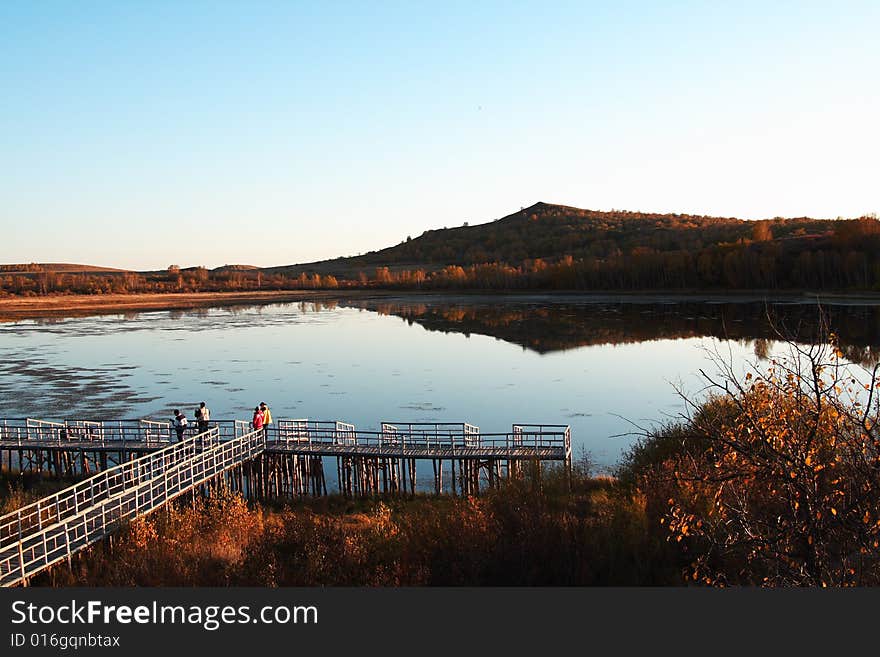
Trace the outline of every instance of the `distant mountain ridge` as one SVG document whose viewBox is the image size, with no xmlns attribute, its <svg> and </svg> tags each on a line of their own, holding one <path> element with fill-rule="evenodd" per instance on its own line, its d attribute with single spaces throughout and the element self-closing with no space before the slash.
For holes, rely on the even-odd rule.
<svg viewBox="0 0 880 657">
<path fill-rule="evenodd" d="M 627 254 L 662 253 L 681 251 L 697 251 L 707 246 L 751 239 L 757 224 L 764 223 L 774 239 L 809 238 L 826 236 L 834 230 L 836 221 L 807 218 L 779 218 L 759 221 L 683 214 L 667 214 L 624 211 L 597 211 L 539 202 L 495 221 L 481 224 L 430 230 L 396 245 L 362 255 L 302 264 L 267 268 L 267 272 L 291 274 L 306 270 L 347 275 L 358 269 L 381 266 L 438 268 L 447 265 L 469 265 L 493 262 L 518 264 L 526 260 L 545 259 L 552 261 L 564 256 L 602 258 Z"/>
<path fill-rule="evenodd" d="M 173 266 L 153 272 L 136 272 L 78 265 L 0 265 L 0 293 L 26 296 L 59 293 L 82 294 L 356 288 L 443 290 L 571 290 L 618 291 L 681 290 L 855 290 L 880 292 L 880 223 L 874 215 L 853 219 L 776 218 L 763 220 L 622 211 L 595 211 L 541 202 L 489 223 L 431 230 L 390 247 L 365 254 L 313 263 L 264 268 L 232 263 L 213 269 Z"/>
<path fill-rule="evenodd" d="M 131 270 L 90 265 L 67 263 L 15 263 L 11 264 L 0 264 L 0 272 L 7 274 L 30 273 L 48 272 L 49 273 L 99 273 L 103 272 L 114 273 L 122 273 Z"/>
<path fill-rule="evenodd" d="M 469 265 L 496 262 L 518 264 L 527 260 L 544 259 L 552 262 L 564 256 L 602 258 L 619 255 L 697 251 L 709 245 L 731 243 L 752 238 L 757 223 L 766 224 L 772 239 L 812 239 L 830 235 L 841 220 L 798 218 L 755 220 L 682 214 L 648 213 L 618 210 L 599 211 L 539 202 L 501 218 L 486 223 L 428 230 L 399 244 L 357 256 L 341 257 L 328 260 L 260 268 L 245 264 L 228 264 L 209 270 L 217 273 L 257 271 L 287 275 L 311 272 L 348 276 L 380 266 L 401 267 L 423 267 L 431 271 L 447 265 Z M 0 272 L 8 274 L 45 272 L 58 273 L 121 273 L 133 270 L 66 263 L 0 264 Z M 160 274 L 163 270 L 137 272 L 144 274 Z"/>
</svg>

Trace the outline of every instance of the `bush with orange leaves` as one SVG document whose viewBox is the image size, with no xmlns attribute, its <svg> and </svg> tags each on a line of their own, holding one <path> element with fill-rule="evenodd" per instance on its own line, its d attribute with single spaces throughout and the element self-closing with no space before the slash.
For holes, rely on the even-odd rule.
<svg viewBox="0 0 880 657">
<path fill-rule="evenodd" d="M 826 343 L 804 347 L 789 342 L 789 353 L 763 370 L 756 368 L 740 377 L 731 365 L 718 358 L 720 376 L 707 378 L 712 393 L 706 402 L 690 405 L 691 413 L 678 424 L 663 428 L 633 450 L 624 469 L 652 500 L 655 518 L 669 529 L 671 539 L 691 556 L 687 580 L 714 585 L 839 586 L 880 584 L 880 435 L 878 431 L 878 369 L 857 371 L 844 362 L 832 333 Z"/>
</svg>

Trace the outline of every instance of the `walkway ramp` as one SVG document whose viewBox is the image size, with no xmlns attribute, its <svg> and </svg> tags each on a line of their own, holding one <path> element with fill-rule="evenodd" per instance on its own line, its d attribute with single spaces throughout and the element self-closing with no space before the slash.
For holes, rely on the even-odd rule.
<svg viewBox="0 0 880 657">
<path fill-rule="evenodd" d="M 229 440 L 223 440 L 217 427 L 206 432 L 104 471 L 52 495 L 0 517 L 0 587 L 26 584 L 28 579 L 114 532 L 125 522 L 142 517 L 221 474 L 254 458 L 266 450 L 265 432 L 254 431 Z"/>
</svg>

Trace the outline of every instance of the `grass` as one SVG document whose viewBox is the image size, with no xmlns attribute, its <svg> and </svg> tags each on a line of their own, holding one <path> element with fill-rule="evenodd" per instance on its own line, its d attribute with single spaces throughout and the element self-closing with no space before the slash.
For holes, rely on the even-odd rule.
<svg viewBox="0 0 880 657">
<path fill-rule="evenodd" d="M 103 586 L 271 586 L 666 585 L 682 583 L 680 559 L 659 528 L 648 523 L 643 496 L 609 477 L 597 478 L 576 471 L 571 491 L 567 491 L 560 471 L 545 472 L 540 480 L 529 476 L 479 497 L 426 496 L 349 499 L 338 496 L 302 499 L 283 504 L 249 504 L 239 496 L 223 493 L 192 503 L 178 503 L 127 526 L 118 535 L 75 556 L 71 569 L 63 565 L 34 579 L 33 584 Z"/>
<path fill-rule="evenodd" d="M 45 477 L 38 473 L 27 473 L 9 472 L 4 469 L 0 474 L 0 516 L 4 515 L 63 489 L 72 484 L 75 480 L 67 478 L 61 479 L 53 477 Z"/>
</svg>

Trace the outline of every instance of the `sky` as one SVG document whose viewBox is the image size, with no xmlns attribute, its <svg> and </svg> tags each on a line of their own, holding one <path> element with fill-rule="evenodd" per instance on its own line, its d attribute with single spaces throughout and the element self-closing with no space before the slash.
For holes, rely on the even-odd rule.
<svg viewBox="0 0 880 657">
<path fill-rule="evenodd" d="M 139 269 L 225 264 L 282 265 L 362 253 L 398 243 L 425 230 L 491 221 L 539 201 L 599 210 L 619 209 L 763 218 L 780 216 L 853 217 L 880 211 L 880 10 L 879 2 L 551 2 L 247 2 L 3 0 L 0 4 L 0 262 L 71 262 Z"/>
</svg>

